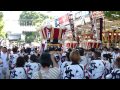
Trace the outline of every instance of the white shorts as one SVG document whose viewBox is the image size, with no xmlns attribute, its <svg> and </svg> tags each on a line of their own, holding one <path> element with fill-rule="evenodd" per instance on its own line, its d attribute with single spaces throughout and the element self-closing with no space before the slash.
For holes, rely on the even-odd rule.
<svg viewBox="0 0 120 90">
<path fill-rule="evenodd" d="M 10 73 L 9 68 L 4 67 L 0 67 L 0 79 L 9 79 L 9 77 Z"/>
</svg>

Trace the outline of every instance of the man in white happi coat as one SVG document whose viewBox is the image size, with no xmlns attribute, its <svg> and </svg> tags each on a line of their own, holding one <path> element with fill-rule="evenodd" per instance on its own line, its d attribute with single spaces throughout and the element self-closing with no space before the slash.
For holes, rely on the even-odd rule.
<svg viewBox="0 0 120 90">
<path fill-rule="evenodd" d="M 8 58 L 7 48 L 5 47 L 3 47 L 0 55 L 1 56 L 1 60 L 2 64 L 0 66 L 1 66 L 0 69 L 0 74 L 1 74 L 0 78 L 3 79 L 8 79 L 9 77 L 9 71 Z"/>
</svg>

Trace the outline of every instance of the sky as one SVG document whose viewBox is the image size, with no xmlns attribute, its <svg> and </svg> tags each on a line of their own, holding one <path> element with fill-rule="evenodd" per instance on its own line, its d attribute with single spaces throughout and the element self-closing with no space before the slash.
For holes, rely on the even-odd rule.
<svg viewBox="0 0 120 90">
<path fill-rule="evenodd" d="M 21 11 L 3 11 L 4 15 L 4 19 L 7 20 L 18 20 L 19 19 L 19 15 L 23 12 Z M 65 14 L 66 13 L 70 11 L 48 11 L 50 12 L 46 11 L 35 11 L 38 12 L 51 16 L 58 16 L 58 17 Z"/>
<path fill-rule="evenodd" d="M 49 12 L 49 13 L 45 11 L 41 11 L 41 13 L 51 16 L 55 16 L 54 17 L 58 16 L 58 17 L 63 15 L 69 12 L 70 11 L 53 11 Z"/>
<path fill-rule="evenodd" d="M 4 20 L 15 20 L 19 19 L 19 15 L 23 12 L 21 11 L 3 11 L 4 16 Z"/>
<path fill-rule="evenodd" d="M 18 24 L 19 17 L 22 12 L 23 11 L 2 11 L 4 15 L 4 19 L 3 17 L 4 21 L 5 24 L 4 29 L 6 32 L 9 31 L 16 33 L 21 33 L 21 31 Z M 37 12 L 41 12 L 39 13 L 45 14 L 49 16 L 54 16 L 52 17 L 57 16 L 58 16 L 58 17 L 65 14 L 67 12 L 65 11 L 51 11 L 53 12 L 49 11 L 35 11 Z"/>
<path fill-rule="evenodd" d="M 13 32 L 14 33 L 21 33 L 21 30 L 18 29 L 20 29 L 18 23 L 19 16 L 21 13 L 21 11 L 3 11 L 4 16 L 3 19 L 5 24 L 4 29 L 6 32 L 9 31 Z"/>
<path fill-rule="evenodd" d="M 4 21 L 5 24 L 4 29 L 6 32 L 9 31 L 16 33 L 21 33 L 21 31 L 18 23 L 19 17 L 22 12 L 23 11 L 2 11 L 4 15 L 4 19 L 3 17 Z M 71 11 L 37 11 L 35 12 L 40 12 L 40 13 L 48 15 L 48 16 L 59 17 L 68 13 L 69 12 Z M 78 11 L 73 11 L 76 12 Z"/>
</svg>

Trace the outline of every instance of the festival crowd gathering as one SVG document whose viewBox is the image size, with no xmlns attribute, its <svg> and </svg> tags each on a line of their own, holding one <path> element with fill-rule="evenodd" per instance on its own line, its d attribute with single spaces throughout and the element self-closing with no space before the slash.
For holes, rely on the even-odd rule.
<svg viewBox="0 0 120 90">
<path fill-rule="evenodd" d="M 92 48 L 88 50 L 84 49 L 80 47 L 77 47 L 73 49 L 71 48 L 69 48 L 65 50 L 64 51 L 62 47 L 52 46 L 48 47 L 47 49 L 41 52 L 40 48 L 38 47 L 30 48 L 32 47 L 23 48 L 25 47 L 20 48 L 16 46 L 15 46 L 11 49 L 1 46 L 0 49 L 0 79 L 120 79 L 120 49 L 111 47 L 110 48 L 104 47 L 100 49 Z"/>
<path fill-rule="evenodd" d="M 11 42 L 7 45 L 0 45 L 0 79 L 120 79 L 120 27 L 116 29 L 113 26 L 111 30 L 111 24 L 105 25 L 110 27 L 106 30 L 103 30 L 104 25 L 103 21 L 107 21 L 109 20 L 104 19 L 104 15 L 103 11 L 90 11 L 86 14 L 86 12 L 87 11 L 80 11 L 72 15 L 73 11 L 57 19 L 59 21 L 54 21 L 54 19 L 47 19 L 45 20 L 35 32 L 34 35 L 31 32 L 32 38 L 33 36 L 33 41 L 30 40 L 31 38 L 26 35 L 25 38 L 29 40 L 24 40 L 23 44 L 15 45 L 13 42 L 23 43 L 20 41 L 21 35 L 18 41 L 16 38 L 14 42 L 14 37 L 18 37 L 16 35 L 8 34 L 9 38 L 7 39 Z M 28 33 L 33 31 L 29 31 L 25 30 L 27 31 L 23 31 L 23 37 L 25 33 L 31 34 L 30 33 Z M 32 45 L 33 42 L 38 43 L 38 45 Z M 65 22 L 69 23 L 68 26 L 64 25 Z M 110 22 L 114 24 L 116 22 L 114 22 L 108 21 Z M 37 37 L 36 33 L 37 34 L 41 37 Z M 53 20 L 54 23 L 52 25 L 52 20 Z M 12 36 L 13 40 L 10 40 Z M 26 46 L 25 44 L 30 44 Z M 85 14 L 85 15 L 82 16 L 82 14 Z M 26 27 L 28 26 L 23 26 Z M 28 28 L 29 29 L 32 27 Z M 39 39 L 41 40 L 36 40 Z"/>
</svg>

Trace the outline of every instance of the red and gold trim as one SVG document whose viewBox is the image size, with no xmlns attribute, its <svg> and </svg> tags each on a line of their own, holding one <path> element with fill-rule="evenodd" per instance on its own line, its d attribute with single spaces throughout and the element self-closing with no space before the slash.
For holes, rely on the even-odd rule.
<svg viewBox="0 0 120 90">
<path fill-rule="evenodd" d="M 61 41 L 62 39 L 62 29 L 60 27 L 59 31 L 58 40 Z"/>
<path fill-rule="evenodd" d="M 96 48 L 100 47 L 99 46 L 99 43 L 97 41 Z"/>
<path fill-rule="evenodd" d="M 51 30 L 51 34 L 50 39 L 52 43 L 54 36 L 54 28 L 52 26 Z"/>
</svg>

